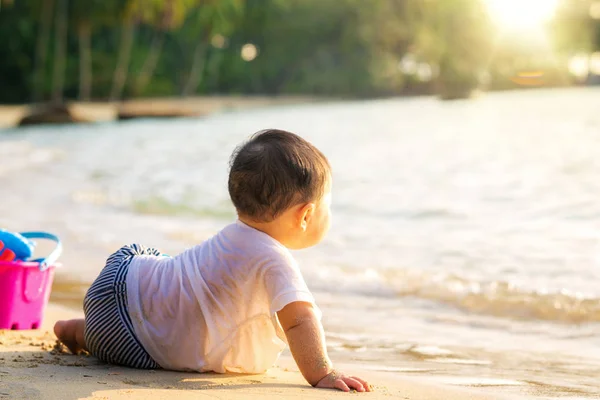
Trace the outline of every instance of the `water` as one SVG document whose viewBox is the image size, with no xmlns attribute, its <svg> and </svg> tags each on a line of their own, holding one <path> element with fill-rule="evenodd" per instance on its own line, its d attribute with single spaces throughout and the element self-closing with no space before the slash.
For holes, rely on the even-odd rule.
<svg viewBox="0 0 600 400">
<path fill-rule="evenodd" d="M 203 240 L 236 217 L 226 190 L 228 158 L 233 148 L 254 131 L 270 127 L 292 130 L 312 141 L 328 156 L 334 169 L 333 200 L 333 228 L 320 246 L 295 253 L 325 315 L 324 321 L 332 358 L 357 362 L 382 371 L 430 376 L 450 384 L 483 386 L 539 398 L 563 395 L 581 399 L 600 394 L 600 250 L 598 239 L 600 211 L 600 89 L 570 89 L 489 94 L 474 101 L 444 103 L 430 98 L 384 100 L 281 107 L 215 115 L 204 119 L 110 123 L 87 126 L 33 128 L 0 132 L 1 226 L 16 230 L 43 229 L 57 232 L 65 241 L 66 249 L 53 294 L 54 300 L 76 305 L 108 254 L 126 242 L 152 244 L 172 254 Z"/>
</svg>

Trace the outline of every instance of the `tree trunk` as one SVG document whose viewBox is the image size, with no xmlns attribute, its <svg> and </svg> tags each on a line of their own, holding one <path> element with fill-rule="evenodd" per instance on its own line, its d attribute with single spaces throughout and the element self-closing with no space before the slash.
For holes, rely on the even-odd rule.
<svg viewBox="0 0 600 400">
<path fill-rule="evenodd" d="M 65 71 L 66 59 L 67 21 L 67 14 L 68 0 L 58 0 L 58 5 L 56 9 L 55 36 L 55 51 L 53 77 L 53 89 L 52 100 L 54 103 L 61 104 L 63 103 L 63 95 Z"/>
<path fill-rule="evenodd" d="M 45 71 L 47 56 L 48 43 L 50 36 L 50 30 L 52 18 L 52 13 L 54 6 L 54 0 L 46 0 L 42 2 L 40 18 L 40 26 L 37 38 L 36 48 L 35 69 L 33 84 L 33 101 L 38 102 L 42 101 L 44 95 Z"/>
<path fill-rule="evenodd" d="M 217 51 L 211 53 L 210 66 L 207 76 L 207 82 L 206 82 L 208 90 L 220 92 L 219 84 L 221 68 L 220 67 L 224 57 L 224 53 L 221 49 L 217 49 Z"/>
<path fill-rule="evenodd" d="M 206 63 L 206 55 L 208 44 L 203 41 L 199 41 L 196 46 L 195 50 L 191 69 L 187 80 L 182 91 L 182 96 L 185 97 L 189 96 L 192 94 L 196 93 L 199 84 L 200 84 Z"/>
<path fill-rule="evenodd" d="M 131 20 L 127 20 L 123 22 L 122 31 L 121 44 L 118 57 L 117 65 L 114 72 L 112 90 L 111 88 L 110 99 L 112 101 L 117 101 L 121 100 L 128 73 L 129 62 L 133 43 L 135 26 Z"/>
<path fill-rule="evenodd" d="M 79 69 L 80 76 L 79 89 L 79 100 L 84 101 L 89 101 L 91 97 L 92 76 L 91 51 L 91 24 L 87 21 L 80 24 L 78 29 L 79 43 L 79 62 L 80 60 Z"/>
<path fill-rule="evenodd" d="M 163 31 L 157 31 L 154 36 L 148 55 L 141 69 L 135 84 L 135 89 L 137 94 L 141 94 L 153 75 L 163 46 L 165 36 Z"/>
</svg>

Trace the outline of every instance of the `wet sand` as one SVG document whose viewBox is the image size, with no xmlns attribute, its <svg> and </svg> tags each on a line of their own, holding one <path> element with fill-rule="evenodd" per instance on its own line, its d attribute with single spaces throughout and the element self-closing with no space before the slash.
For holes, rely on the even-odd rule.
<svg viewBox="0 0 600 400">
<path fill-rule="evenodd" d="M 48 308 L 42 329 L 35 331 L 0 331 L 0 399 L 46 399 L 50 400 L 89 399 L 145 399 L 156 400 L 176 397 L 181 400 L 208 398 L 247 399 L 280 399 L 285 398 L 328 399 L 360 396 L 371 399 L 424 399 L 471 400 L 502 398 L 480 393 L 474 388 L 456 388 L 413 379 L 403 378 L 384 372 L 365 371 L 356 366 L 344 365 L 346 371 L 366 378 L 374 387 L 374 393 L 345 393 L 329 390 L 314 389 L 305 382 L 290 357 L 282 357 L 277 366 L 262 375 L 233 375 L 187 373 L 164 371 L 144 371 L 103 364 L 93 357 L 71 355 L 57 342 L 51 328 L 57 319 L 79 317 L 81 313 L 52 304 Z"/>
</svg>

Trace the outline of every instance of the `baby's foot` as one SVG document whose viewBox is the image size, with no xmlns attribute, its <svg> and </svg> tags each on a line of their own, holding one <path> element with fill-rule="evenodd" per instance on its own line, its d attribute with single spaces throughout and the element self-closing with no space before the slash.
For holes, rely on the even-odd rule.
<svg viewBox="0 0 600 400">
<path fill-rule="evenodd" d="M 66 321 L 57 321 L 54 327 L 54 332 L 57 337 L 69 350 L 73 354 L 77 355 L 85 349 L 78 343 L 77 339 L 78 333 L 78 329 L 83 328 L 79 326 L 83 320 L 70 320 Z"/>
</svg>

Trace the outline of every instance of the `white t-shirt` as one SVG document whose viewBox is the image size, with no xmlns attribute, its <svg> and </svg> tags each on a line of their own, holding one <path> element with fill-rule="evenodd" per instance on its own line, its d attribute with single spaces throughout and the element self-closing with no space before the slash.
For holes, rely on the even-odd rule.
<svg viewBox="0 0 600 400">
<path fill-rule="evenodd" d="M 135 256 L 131 262 L 126 279 L 129 311 L 137 337 L 151 357 L 162 367 L 169 370 L 260 373 L 271 367 L 285 347 L 285 336 L 275 314 L 288 304 L 297 301 L 312 303 L 320 317 L 320 313 L 296 263 L 289 250 L 268 235 L 250 227 L 238 220 L 211 238 L 175 257 Z"/>
</svg>

